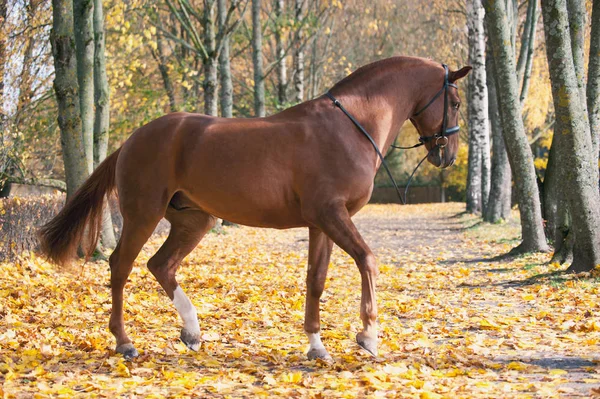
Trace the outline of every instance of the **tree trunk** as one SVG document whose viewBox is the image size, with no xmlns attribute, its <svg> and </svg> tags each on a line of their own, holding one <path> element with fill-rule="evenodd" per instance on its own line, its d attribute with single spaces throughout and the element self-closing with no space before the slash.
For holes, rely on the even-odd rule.
<svg viewBox="0 0 600 399">
<path fill-rule="evenodd" d="M 498 95 L 499 107 L 503 124 L 503 132 L 510 163 L 515 177 L 517 196 L 521 218 L 522 242 L 514 251 L 519 252 L 548 251 L 543 229 L 539 194 L 533 161 L 533 156 L 525 132 L 521 114 L 521 106 L 519 99 L 518 85 L 515 69 L 514 52 L 512 47 L 505 45 L 511 41 L 509 28 L 506 22 L 506 10 L 502 1 L 495 1 L 487 0 L 485 10 L 488 27 L 489 39 L 492 45 L 497 80 L 504 83 L 498 87 Z"/>
<path fill-rule="evenodd" d="M 299 26 L 296 38 L 294 53 L 294 84 L 296 96 L 295 101 L 299 103 L 303 101 L 304 97 L 304 61 L 303 38 L 304 35 L 302 26 Z M 304 0 L 295 0 L 295 19 L 297 22 L 302 20 L 303 16 Z"/>
<path fill-rule="evenodd" d="M 19 80 L 19 94 L 17 104 L 17 109 L 15 115 L 15 122 L 18 128 L 19 126 L 23 111 L 31 102 L 33 95 L 33 84 L 31 72 L 35 62 L 33 54 L 36 36 L 32 33 L 27 36 L 23 53 L 22 65 L 22 69 Z M 29 27 L 35 25 L 35 18 L 36 10 L 39 4 L 39 0 L 28 1 L 25 6 L 26 12 L 26 20 L 25 25 Z"/>
<path fill-rule="evenodd" d="M 261 0 L 252 0 L 252 55 L 254 71 L 254 104 L 255 116 L 261 117 L 265 117 L 265 92 L 262 53 L 262 30 L 260 18 L 261 6 Z"/>
<path fill-rule="evenodd" d="M 208 56 L 203 60 L 204 78 L 203 84 L 204 94 L 204 114 L 218 117 L 218 100 L 217 96 L 218 60 L 216 54 L 216 48 L 214 22 L 214 1 L 205 2 L 204 13 L 204 42 Z"/>
<path fill-rule="evenodd" d="M 0 133 L 4 132 L 3 131 L 5 118 L 6 116 L 4 108 L 4 78 L 6 67 L 6 39 L 4 35 L 0 35 Z M 5 25 L 6 21 L 7 11 L 7 0 L 0 0 L 0 29 L 4 30 Z"/>
<path fill-rule="evenodd" d="M 55 76 L 54 85 L 58 106 L 58 122 L 61 132 L 61 141 L 67 188 L 67 197 L 69 198 L 83 182 L 88 175 L 88 165 L 84 150 L 81 132 L 81 126 L 80 109 L 77 80 L 77 70 L 75 50 L 75 40 L 73 26 L 73 2 L 69 0 L 52 0 L 53 8 L 53 26 L 50 37 L 54 60 Z"/>
<path fill-rule="evenodd" d="M 534 53 L 535 49 L 536 33 L 537 22 L 540 15 L 537 5 L 537 0 L 530 0 L 531 14 L 532 17 L 530 21 L 526 21 L 524 32 L 526 28 L 528 31 L 528 38 L 525 56 L 524 68 L 521 86 L 520 101 L 523 106 L 528 93 L 528 92 L 533 62 Z"/>
<path fill-rule="evenodd" d="M 594 154 L 595 154 L 597 163 L 600 146 L 600 0 L 594 0 L 593 4 L 589 59 L 588 69 L 587 94 L 587 103 Z"/>
<path fill-rule="evenodd" d="M 231 118 L 232 116 L 233 102 L 233 87 L 232 82 L 230 61 L 229 42 L 229 38 L 227 34 L 223 39 L 222 47 L 219 56 L 220 88 L 220 95 L 221 113 L 222 117 Z M 223 31 L 227 29 L 225 25 L 227 13 L 226 0 L 218 0 L 217 7 L 219 26 L 219 31 Z"/>
<path fill-rule="evenodd" d="M 74 22 L 76 49 L 77 65 L 77 77 L 79 89 L 82 130 L 81 131 L 88 170 L 88 174 L 93 170 L 94 144 L 94 79 L 93 75 L 94 61 L 93 15 L 93 0 L 74 0 Z"/>
<path fill-rule="evenodd" d="M 556 116 L 555 134 L 553 144 L 560 155 L 562 173 L 561 186 L 570 209 L 578 211 L 571 212 L 572 230 L 574 237 L 573 262 L 569 268 L 573 272 L 592 270 L 600 261 L 600 197 L 595 159 L 592 148 L 592 142 L 581 95 L 569 32 L 569 19 L 566 0 L 545 0 L 542 5 L 547 56 L 549 65 Z"/>
<path fill-rule="evenodd" d="M 102 0 L 94 0 L 93 22 L 94 38 L 94 66 L 93 70 L 94 80 L 94 97 L 95 107 L 94 130 L 94 169 L 106 158 L 108 145 L 110 115 L 109 114 L 110 107 L 109 98 L 109 85 L 106 70 L 104 23 Z M 112 249 L 116 248 L 116 240 L 108 201 L 106 201 L 103 210 L 103 216 L 101 236 L 101 240 L 104 247 Z"/>
<path fill-rule="evenodd" d="M 467 0 L 467 17 L 469 48 L 469 63 L 474 67 L 469 79 L 469 108 L 468 112 L 469 118 L 469 152 L 467 190 L 467 211 L 474 213 L 481 213 L 487 205 L 488 200 L 490 176 L 489 153 L 488 96 L 486 84 L 485 57 L 485 38 L 483 26 L 484 11 L 480 0 Z"/>
<path fill-rule="evenodd" d="M 165 48 L 164 39 L 162 33 L 158 32 L 157 34 L 156 51 L 152 50 L 151 53 L 154 59 L 156 60 L 166 93 L 169 100 L 169 108 L 170 112 L 177 112 L 178 110 L 175 94 L 174 88 L 169 74 L 167 57 L 165 52 Z"/>
<path fill-rule="evenodd" d="M 277 88 L 278 104 L 284 104 L 287 102 L 287 97 L 286 93 L 287 87 L 287 61 L 286 63 L 284 43 L 281 30 L 283 15 L 285 4 L 285 0 L 274 0 L 274 6 L 276 22 L 274 36 L 275 34 L 276 50 L 276 57 L 280 60 L 277 66 Z"/>
<path fill-rule="evenodd" d="M 492 223 L 497 223 L 501 221 L 506 220 L 510 217 L 511 205 L 511 171 L 507 153 L 502 132 L 502 124 L 499 111 L 497 96 L 497 91 L 494 67 L 494 60 L 490 49 L 488 49 L 486 59 L 486 78 L 488 90 L 489 110 L 489 114 L 493 145 L 492 148 L 493 153 L 491 171 L 491 185 L 488 205 L 484 214 L 484 221 Z"/>
</svg>

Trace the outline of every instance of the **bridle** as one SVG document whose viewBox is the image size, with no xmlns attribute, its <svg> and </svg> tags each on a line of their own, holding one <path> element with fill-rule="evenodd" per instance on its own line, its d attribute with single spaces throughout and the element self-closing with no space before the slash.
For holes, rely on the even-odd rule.
<svg viewBox="0 0 600 399">
<path fill-rule="evenodd" d="M 367 138 L 372 144 L 384 167 L 402 203 L 406 206 L 406 202 L 408 189 L 415 173 L 427 157 L 437 148 L 444 149 L 448 143 L 448 137 L 459 132 L 460 128 L 458 125 L 447 129 L 448 109 L 447 111 L 448 101 L 448 87 L 459 88 L 456 84 L 449 82 L 449 70 L 446 64 L 442 64 L 445 72 L 443 86 L 426 105 L 412 115 L 411 120 L 421 114 L 443 94 L 444 96 L 444 102 L 442 126 L 441 131 L 431 136 L 419 136 L 419 143 L 409 147 L 402 147 L 391 144 L 392 149 L 410 149 L 419 147 L 424 145 L 431 140 L 435 140 L 435 145 L 430 149 L 425 157 L 421 160 L 413 171 L 408 181 L 405 189 L 404 198 L 402 196 L 399 188 L 379 148 L 374 140 L 362 126 L 343 106 L 328 90 L 325 94 L 328 98 L 332 100 L 334 105 L 341 109 L 342 111 Z"/>
</svg>

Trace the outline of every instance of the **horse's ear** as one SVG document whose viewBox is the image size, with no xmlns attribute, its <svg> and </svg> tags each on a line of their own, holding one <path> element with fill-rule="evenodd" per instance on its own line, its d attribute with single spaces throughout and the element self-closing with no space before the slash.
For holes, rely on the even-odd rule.
<svg viewBox="0 0 600 399">
<path fill-rule="evenodd" d="M 457 71 L 450 71 L 449 74 L 448 80 L 452 83 L 464 77 L 472 70 L 472 66 L 466 66 Z"/>
</svg>

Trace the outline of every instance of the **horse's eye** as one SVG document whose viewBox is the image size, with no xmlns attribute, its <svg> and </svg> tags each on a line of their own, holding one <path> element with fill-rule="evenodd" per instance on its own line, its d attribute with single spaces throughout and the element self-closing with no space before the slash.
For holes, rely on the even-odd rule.
<svg viewBox="0 0 600 399">
<path fill-rule="evenodd" d="M 454 109 L 458 110 L 460 107 L 460 103 L 453 103 L 452 105 Z"/>
</svg>

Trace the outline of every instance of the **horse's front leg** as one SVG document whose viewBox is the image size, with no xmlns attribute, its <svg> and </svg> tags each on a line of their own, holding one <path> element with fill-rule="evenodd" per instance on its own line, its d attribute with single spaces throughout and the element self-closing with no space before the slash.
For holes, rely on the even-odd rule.
<svg viewBox="0 0 600 399">
<path fill-rule="evenodd" d="M 309 228 L 309 248 L 307 278 L 306 280 L 307 288 L 305 311 L 305 319 L 304 328 L 310 344 L 309 350 L 307 356 L 309 360 L 320 359 L 330 363 L 332 359 L 322 343 L 320 337 L 320 307 L 319 301 L 323 292 L 331 253 L 333 244 L 332 240 L 320 230 L 315 228 Z"/>
<path fill-rule="evenodd" d="M 377 326 L 376 281 L 378 274 L 378 268 L 373 254 L 359 233 L 343 203 L 334 203 L 317 208 L 306 210 L 305 214 L 310 222 L 316 225 L 340 247 L 354 259 L 361 275 L 361 301 L 360 314 L 363 325 L 363 330 L 357 334 L 356 339 L 358 344 L 374 356 L 377 356 Z"/>
</svg>

